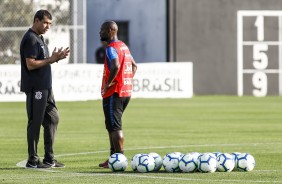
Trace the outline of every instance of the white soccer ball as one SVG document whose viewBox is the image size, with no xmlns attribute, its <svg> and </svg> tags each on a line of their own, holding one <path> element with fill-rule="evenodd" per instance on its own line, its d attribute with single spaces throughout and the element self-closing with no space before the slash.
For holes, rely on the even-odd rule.
<svg viewBox="0 0 282 184">
<path fill-rule="evenodd" d="M 255 165 L 255 160 L 253 156 L 247 153 L 240 153 L 242 154 L 238 155 L 237 164 L 237 169 L 240 171 L 252 171 L 254 169 Z"/>
<path fill-rule="evenodd" d="M 195 172 L 197 169 L 197 163 L 198 161 L 197 160 L 199 159 L 195 158 L 195 156 L 191 154 L 187 154 L 185 155 L 180 159 L 179 166 L 180 170 L 184 172 Z"/>
<path fill-rule="evenodd" d="M 234 169 L 235 165 L 234 159 L 233 158 L 231 154 L 227 153 L 223 153 L 219 155 L 218 154 L 217 161 L 217 170 L 221 172 L 230 172 Z"/>
<path fill-rule="evenodd" d="M 198 167 L 198 159 L 201 154 L 202 156 L 202 153 L 196 152 L 189 152 L 191 153 L 186 153 L 188 154 L 192 155 L 190 156 L 193 157 Z"/>
<path fill-rule="evenodd" d="M 198 159 L 198 157 L 202 154 L 198 152 L 190 152 L 186 154 L 191 154 L 189 155 L 194 156 L 192 157 Z"/>
<path fill-rule="evenodd" d="M 179 161 L 184 155 L 184 154 L 180 152 L 172 152 L 179 157 Z"/>
<path fill-rule="evenodd" d="M 212 173 L 216 171 L 217 167 L 217 162 L 215 156 L 211 153 L 206 153 L 204 154 L 199 156 L 198 161 L 198 169 L 200 172 L 207 173 Z"/>
<path fill-rule="evenodd" d="M 212 157 L 216 159 L 217 158 L 216 154 L 212 153 L 205 153 L 203 154 L 208 154 Z"/>
<path fill-rule="evenodd" d="M 130 164 L 133 171 L 137 171 L 137 164 L 139 156 L 143 155 L 141 154 L 136 154 L 132 157 L 131 162 Z"/>
<path fill-rule="evenodd" d="M 237 170 L 237 164 L 238 156 L 242 153 L 238 152 L 234 152 L 230 154 L 232 155 L 235 165 L 235 166 L 233 170 Z"/>
<path fill-rule="evenodd" d="M 119 153 L 116 153 L 112 154 L 109 158 L 108 164 L 109 168 L 114 172 L 121 171 L 127 170 L 126 169 L 128 165 L 128 161 L 127 159 L 123 154 Z"/>
<path fill-rule="evenodd" d="M 215 152 L 211 153 L 214 154 L 216 158 L 221 154 L 223 153 L 220 152 Z"/>
<path fill-rule="evenodd" d="M 155 161 L 153 157 L 151 155 L 147 154 L 143 154 L 139 156 L 137 162 L 136 161 L 137 165 L 137 171 L 144 173 L 145 172 L 150 172 L 154 170 L 155 166 Z"/>
<path fill-rule="evenodd" d="M 163 160 L 163 164 L 164 168 L 167 172 L 178 172 L 180 171 L 179 164 L 179 157 L 181 157 L 177 154 L 173 153 L 170 153 L 166 155 L 165 156 Z"/>
<path fill-rule="evenodd" d="M 155 162 L 155 166 L 154 171 L 159 171 L 161 168 L 163 163 L 163 159 L 162 158 L 159 154 L 153 152 L 148 154 L 150 155 L 154 158 Z"/>
</svg>

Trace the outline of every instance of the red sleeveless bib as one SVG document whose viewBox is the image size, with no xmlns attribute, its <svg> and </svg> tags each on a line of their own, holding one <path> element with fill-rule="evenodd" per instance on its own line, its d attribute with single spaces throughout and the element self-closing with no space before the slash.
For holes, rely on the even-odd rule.
<svg viewBox="0 0 282 184">
<path fill-rule="evenodd" d="M 108 45 L 108 47 L 112 47 L 116 49 L 120 66 L 119 70 L 117 74 L 117 75 L 113 81 L 114 85 L 111 86 L 106 92 L 105 94 L 103 91 L 104 87 L 108 81 L 109 75 L 110 75 L 110 71 L 107 62 L 106 56 L 105 55 L 104 64 L 104 69 L 102 82 L 101 93 L 103 98 L 110 96 L 115 92 L 119 94 L 119 97 L 130 97 L 132 92 L 133 75 L 132 68 L 132 57 L 130 52 L 127 46 L 121 41 L 116 41 L 118 42 L 113 42 Z"/>
</svg>

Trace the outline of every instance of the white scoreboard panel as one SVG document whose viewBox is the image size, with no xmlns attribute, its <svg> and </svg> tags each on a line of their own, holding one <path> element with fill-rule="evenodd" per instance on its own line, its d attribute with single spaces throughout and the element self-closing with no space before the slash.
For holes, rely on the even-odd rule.
<svg viewBox="0 0 282 184">
<path fill-rule="evenodd" d="M 238 84 L 238 96 L 249 95 L 260 97 L 271 95 L 282 95 L 282 11 L 237 11 L 237 66 L 238 74 L 237 78 Z"/>
</svg>

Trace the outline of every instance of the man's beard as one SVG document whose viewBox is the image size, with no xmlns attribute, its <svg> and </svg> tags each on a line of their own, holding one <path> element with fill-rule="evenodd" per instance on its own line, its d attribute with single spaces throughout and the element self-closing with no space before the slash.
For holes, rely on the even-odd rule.
<svg viewBox="0 0 282 184">
<path fill-rule="evenodd" d="M 109 40 L 107 38 L 103 37 L 101 37 L 100 40 L 103 41 L 107 42 Z"/>
</svg>

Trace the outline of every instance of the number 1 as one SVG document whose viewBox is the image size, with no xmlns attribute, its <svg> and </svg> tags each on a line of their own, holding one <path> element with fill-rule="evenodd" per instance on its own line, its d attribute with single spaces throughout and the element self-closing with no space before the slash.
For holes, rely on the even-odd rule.
<svg viewBox="0 0 282 184">
<path fill-rule="evenodd" d="M 260 15 L 261 16 L 257 16 L 256 20 L 254 25 L 257 27 L 257 40 L 259 41 L 263 41 L 264 39 L 264 17 Z"/>
</svg>

